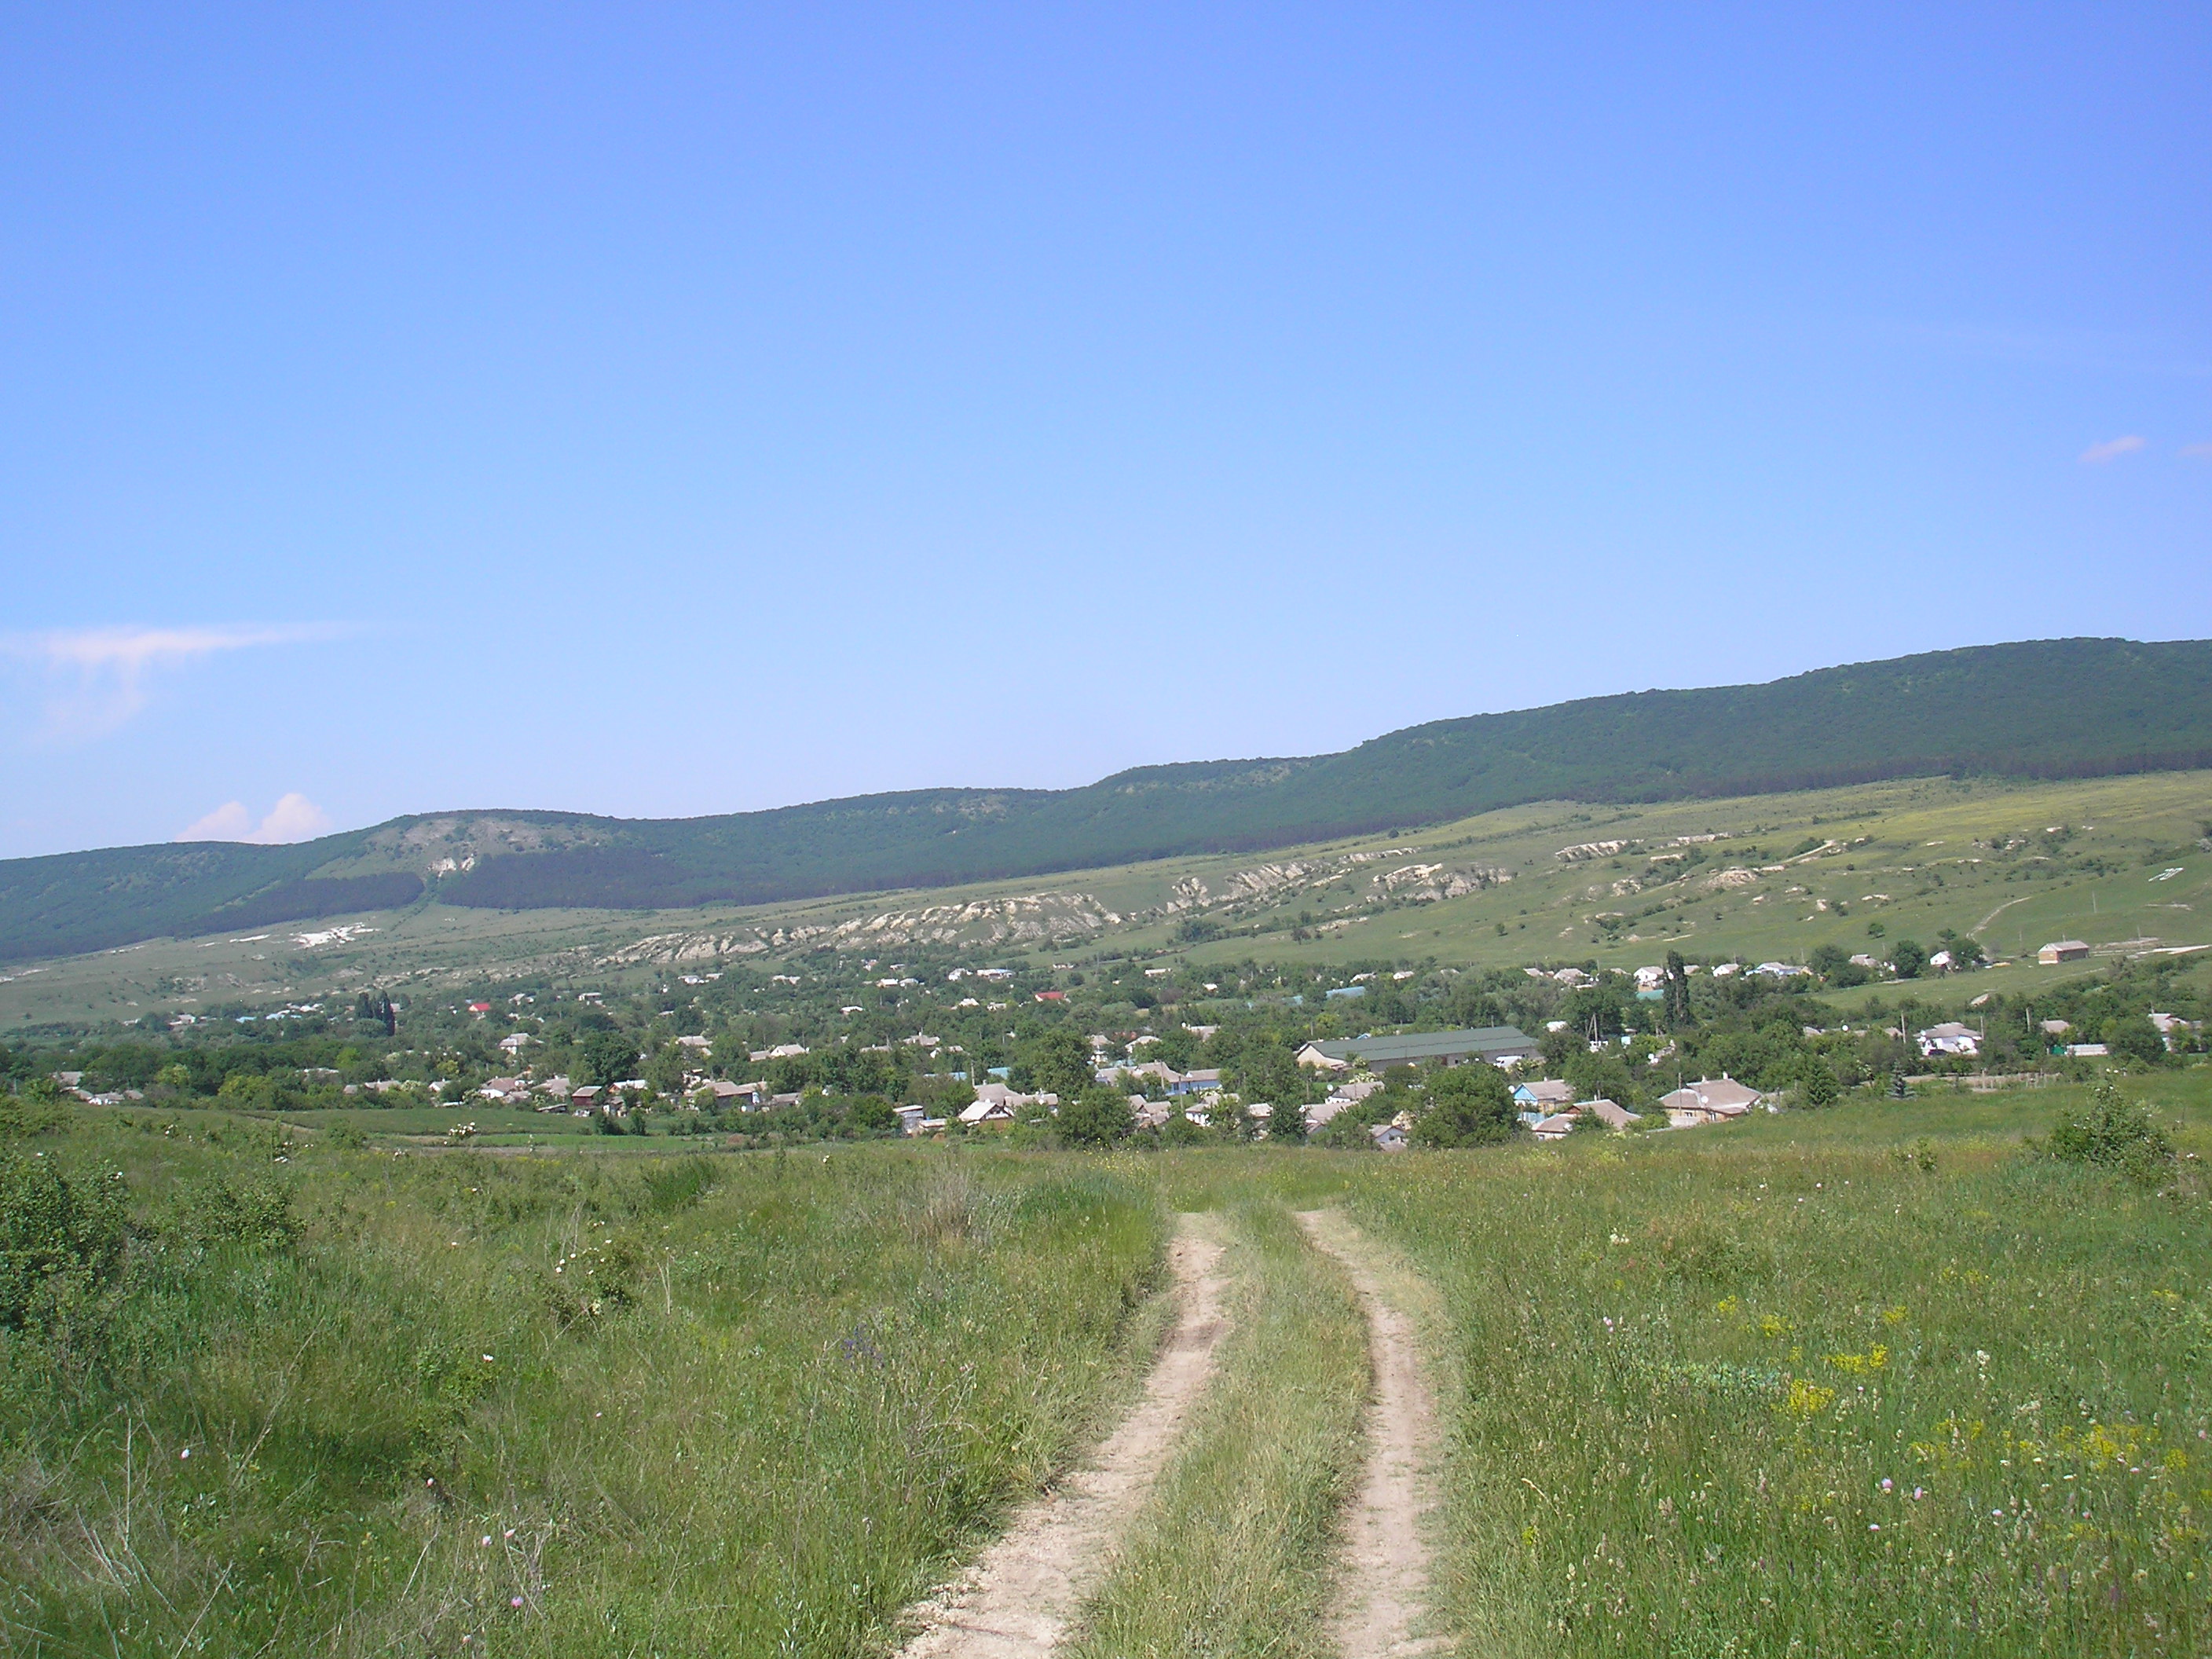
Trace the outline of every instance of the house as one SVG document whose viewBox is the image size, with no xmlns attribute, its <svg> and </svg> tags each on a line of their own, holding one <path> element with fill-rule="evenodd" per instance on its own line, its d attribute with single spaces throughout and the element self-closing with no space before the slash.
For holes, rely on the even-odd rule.
<svg viewBox="0 0 2212 1659">
<path fill-rule="evenodd" d="M 2090 955 L 2090 947 L 2087 943 L 2075 939 L 2065 939 L 2045 944 L 2038 951 L 2038 961 L 2040 965 L 2055 965 L 2085 959 Z"/>
<path fill-rule="evenodd" d="M 2106 1058 L 2109 1054 L 2108 1045 L 2101 1042 L 2069 1044 L 2063 1050 L 2065 1056 L 2075 1058 Z"/>
<path fill-rule="evenodd" d="M 1012 1121 L 1023 1109 L 1035 1104 L 1055 1109 L 1059 1103 L 1058 1095 L 1045 1091 L 1032 1095 L 1024 1094 L 1002 1083 L 988 1082 L 975 1088 L 975 1099 L 958 1115 L 961 1123 L 972 1125 Z"/>
<path fill-rule="evenodd" d="M 1406 1151 L 1408 1144 L 1405 1130 L 1393 1122 L 1373 1126 L 1370 1132 L 1377 1150 L 1388 1152 Z"/>
<path fill-rule="evenodd" d="M 1339 1094 L 1333 1093 L 1322 1103 L 1308 1106 L 1304 1110 L 1309 1134 L 1324 1127 L 1354 1102 Z"/>
<path fill-rule="evenodd" d="M 1923 1057 L 1954 1056 L 1978 1057 L 1980 1036 L 1973 1028 L 1957 1022 L 1945 1022 L 1917 1032 L 1915 1037 Z"/>
<path fill-rule="evenodd" d="M 1298 1064 L 1335 1070 L 1356 1061 L 1377 1073 L 1393 1064 L 1437 1062 L 1456 1066 L 1474 1058 L 1505 1067 L 1538 1054 L 1537 1042 L 1516 1028 L 1508 1025 L 1447 1031 L 1309 1042 L 1297 1054 Z"/>
<path fill-rule="evenodd" d="M 2148 1017 L 2154 1028 L 2158 1031 L 2169 1052 L 2175 1051 L 2178 1044 L 2185 1045 L 2192 1033 L 2200 1029 L 2200 1023 L 2189 1021 L 2178 1016 L 2153 1010 Z"/>
<path fill-rule="evenodd" d="M 1166 1090 L 1170 1097 L 1198 1093 L 1218 1092 L 1222 1088 L 1221 1073 L 1219 1068 L 1200 1068 L 1178 1076 L 1170 1073 Z"/>
<path fill-rule="evenodd" d="M 1532 1135 L 1537 1139 L 1548 1141 L 1563 1139 L 1576 1127 L 1579 1116 L 1578 1112 L 1571 1108 L 1566 1111 L 1543 1117 L 1530 1127 Z"/>
<path fill-rule="evenodd" d="M 1626 1109 L 1609 1099 L 1601 1097 L 1580 1103 L 1581 1109 L 1595 1117 L 1609 1129 L 1617 1132 L 1626 1131 L 1631 1125 L 1643 1121 L 1642 1115 Z"/>
<path fill-rule="evenodd" d="M 1557 1112 L 1573 1103 L 1574 1090 L 1571 1084 L 1559 1079 L 1541 1079 L 1516 1085 L 1512 1091 L 1512 1099 L 1516 1108 L 1524 1113 L 1534 1111 L 1540 1116 Z"/>
<path fill-rule="evenodd" d="M 1671 1128 L 1696 1127 L 1741 1117 L 1764 1101 L 1762 1093 L 1725 1076 L 1717 1080 L 1702 1079 L 1662 1097 L 1660 1103 L 1667 1111 Z"/>
<path fill-rule="evenodd" d="M 701 1035 L 684 1035 L 678 1037 L 675 1042 L 678 1047 L 702 1054 L 710 1051 L 712 1046 L 709 1038 Z"/>
<path fill-rule="evenodd" d="M 600 1085 L 592 1085 L 575 1089 L 568 1097 L 568 1104 L 574 1115 L 587 1117 L 602 1109 L 606 1092 Z"/>
<path fill-rule="evenodd" d="M 917 1103 L 900 1106 L 894 1109 L 901 1122 L 902 1133 L 911 1137 L 936 1132 L 946 1127 L 945 1119 L 928 1117 L 926 1107 Z"/>
<path fill-rule="evenodd" d="M 2063 1036 L 2072 1029 L 2070 1022 L 2061 1018 L 2047 1018 L 2040 1022 L 2039 1030 L 2046 1036 L 2055 1037 Z"/>
</svg>

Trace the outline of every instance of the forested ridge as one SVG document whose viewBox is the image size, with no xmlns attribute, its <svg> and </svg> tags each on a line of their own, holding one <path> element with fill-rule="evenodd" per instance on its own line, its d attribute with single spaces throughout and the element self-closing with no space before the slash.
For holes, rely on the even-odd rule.
<svg viewBox="0 0 2212 1659">
<path fill-rule="evenodd" d="M 749 903 L 1050 873 L 1200 852 L 1252 850 L 1442 821 L 1539 799 L 1634 802 L 1783 791 L 1943 773 L 2058 779 L 2212 765 L 2212 641 L 2141 642 L 2085 639 L 1981 647 L 1827 669 L 1763 684 L 1626 694 L 1412 726 L 1333 755 L 1143 767 L 1070 791 L 939 789 L 852 798 L 763 811 L 679 820 L 629 820 L 544 811 L 435 814 L 463 843 L 475 818 L 559 830 L 560 845 L 522 852 L 487 846 L 443 874 L 427 856 L 398 868 L 387 849 L 430 816 L 280 848 L 209 843 L 112 849 L 0 862 L 0 963 L 407 904 L 429 894 L 447 904 L 503 908 L 661 908 L 715 902 Z"/>
</svg>

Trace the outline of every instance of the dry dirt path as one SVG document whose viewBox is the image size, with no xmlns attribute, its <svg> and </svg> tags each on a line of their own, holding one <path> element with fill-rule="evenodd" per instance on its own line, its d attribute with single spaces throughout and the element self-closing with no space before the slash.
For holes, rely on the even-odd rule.
<svg viewBox="0 0 2212 1659">
<path fill-rule="evenodd" d="M 1227 1285 L 1218 1270 L 1224 1247 L 1185 1221 L 1170 1251 L 1181 1305 L 1177 1322 L 1148 1374 L 1140 1402 L 1086 1463 L 1017 1516 L 1008 1531 L 984 1551 L 959 1584 L 913 1613 L 925 1628 L 901 1650 L 901 1659 L 1032 1659 L 1054 1650 L 1083 1596 L 1104 1570 L 1113 1544 L 1170 1458 L 1182 1425 L 1212 1376 L 1226 1322 L 1221 1310 Z"/>
<path fill-rule="evenodd" d="M 1406 1287 L 1396 1285 L 1364 1237 L 1339 1211 L 1301 1212 L 1297 1218 L 1316 1245 L 1344 1266 L 1366 1309 L 1375 1388 L 1367 1422 L 1367 1455 L 1359 1491 L 1347 1516 L 1343 1570 L 1345 1596 L 1332 1628 L 1345 1659 L 1376 1659 L 1435 1652 L 1439 1644 L 1414 1634 L 1426 1607 L 1431 1564 L 1425 1518 L 1433 1504 L 1431 1459 L 1437 1420 L 1435 1400 L 1423 1370 L 1413 1319 L 1405 1308 Z"/>
</svg>

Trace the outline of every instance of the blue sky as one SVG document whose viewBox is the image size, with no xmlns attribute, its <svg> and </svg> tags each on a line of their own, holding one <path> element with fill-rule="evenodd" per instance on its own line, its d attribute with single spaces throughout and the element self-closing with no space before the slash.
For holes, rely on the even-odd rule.
<svg viewBox="0 0 2212 1659">
<path fill-rule="evenodd" d="M 2212 635 L 2212 13 L 2200 7 L 1218 8 L 107 7 L 17 8 L 0 49 L 0 856 L 210 833 L 277 838 L 439 807 L 508 805 L 672 816 L 939 783 L 1065 786 L 1155 761 L 1328 750 L 1413 721 L 1644 687 L 1738 682 L 1927 648 L 2057 635 Z"/>
</svg>

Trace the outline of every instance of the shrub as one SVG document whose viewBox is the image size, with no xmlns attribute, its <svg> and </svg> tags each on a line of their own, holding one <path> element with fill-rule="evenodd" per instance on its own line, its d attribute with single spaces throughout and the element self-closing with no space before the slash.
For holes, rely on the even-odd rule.
<svg viewBox="0 0 2212 1659">
<path fill-rule="evenodd" d="M 185 1229 L 195 1241 L 207 1246 L 240 1243 L 255 1248 L 283 1249 L 295 1242 L 300 1230 L 289 1189 L 274 1182 L 265 1180 L 247 1183 L 224 1182 L 199 1195 Z"/>
<path fill-rule="evenodd" d="M 70 1179 L 48 1158 L 0 1152 L 0 1328 L 40 1328 L 92 1306 L 120 1273 L 126 1240 L 123 1181 L 119 1173 Z"/>
<path fill-rule="evenodd" d="M 2063 1161 L 2090 1164 L 2109 1168 L 2143 1185 L 2155 1185 L 2174 1162 L 2176 1154 L 2168 1137 L 2154 1124 L 2142 1104 L 2124 1100 L 2116 1082 L 2108 1077 L 2096 1084 L 2089 1109 L 2060 1120 L 2042 1147 L 2047 1156 Z"/>
</svg>

